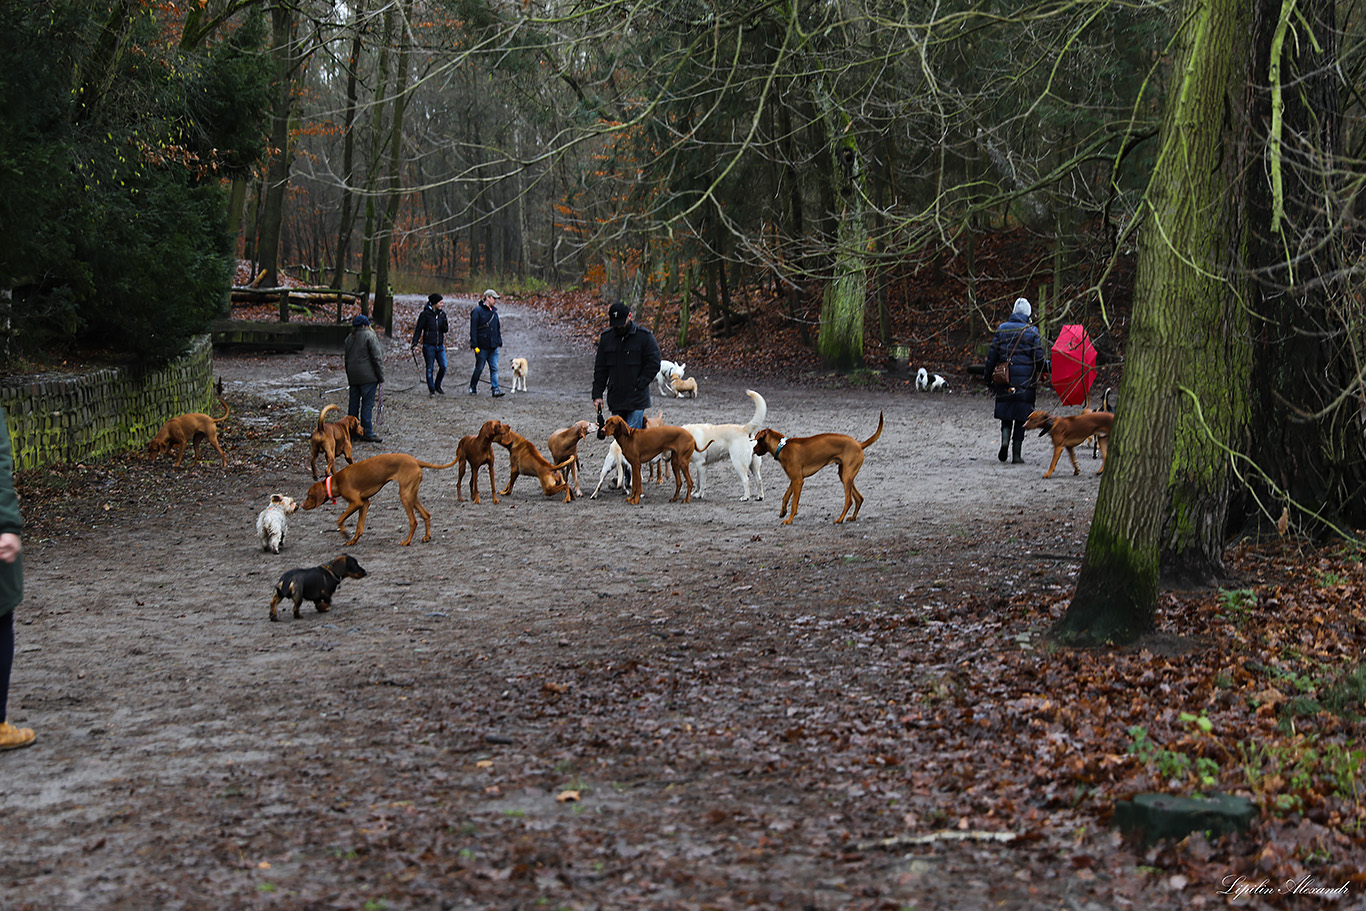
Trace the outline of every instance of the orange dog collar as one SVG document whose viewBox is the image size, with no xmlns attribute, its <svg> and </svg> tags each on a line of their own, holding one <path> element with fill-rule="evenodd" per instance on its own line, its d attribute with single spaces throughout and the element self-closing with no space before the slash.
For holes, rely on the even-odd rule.
<svg viewBox="0 0 1366 911">
<path fill-rule="evenodd" d="M 325 480 L 325 489 L 327 497 L 331 500 L 332 504 L 336 504 L 336 497 L 332 490 L 332 476 L 328 475 Z"/>
</svg>

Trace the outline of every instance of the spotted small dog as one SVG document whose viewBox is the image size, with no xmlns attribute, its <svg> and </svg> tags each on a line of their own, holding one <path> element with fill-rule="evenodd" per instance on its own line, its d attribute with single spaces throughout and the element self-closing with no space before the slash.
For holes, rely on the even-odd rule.
<svg viewBox="0 0 1366 911">
<path fill-rule="evenodd" d="M 311 601 L 319 613 L 328 611 L 331 606 L 331 599 L 343 578 L 365 578 L 367 573 L 354 558 L 346 554 L 341 554 L 329 563 L 315 567 L 292 569 L 281 575 L 275 586 L 269 614 L 271 621 L 278 621 L 277 605 L 283 600 L 292 600 L 294 617 L 299 619 L 302 601 Z"/>
<path fill-rule="evenodd" d="M 287 530 L 287 515 L 298 511 L 298 504 L 291 497 L 277 493 L 272 495 L 270 504 L 257 515 L 256 530 L 263 550 L 278 554 L 284 542 Z"/>
</svg>

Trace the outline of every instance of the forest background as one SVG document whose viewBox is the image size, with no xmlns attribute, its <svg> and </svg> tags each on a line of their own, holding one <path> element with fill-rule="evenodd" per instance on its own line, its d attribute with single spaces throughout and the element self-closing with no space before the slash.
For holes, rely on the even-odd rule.
<svg viewBox="0 0 1366 911">
<path fill-rule="evenodd" d="M 1162 585 L 1219 583 L 1232 533 L 1251 530 L 1343 544 L 1357 554 L 1366 520 L 1366 399 L 1361 259 L 1362 4 L 1332 0 L 1080 0 L 913 3 L 726 3 L 674 0 L 622 3 L 245 0 L 1 3 L 6 70 L 0 76 L 0 283 L 6 300 L 2 353 L 11 374 L 76 356 L 152 363 L 175 355 L 214 317 L 227 313 L 234 260 L 251 259 L 260 286 L 277 284 L 287 266 L 323 286 L 357 290 L 379 326 L 392 331 L 392 289 L 447 282 L 569 297 L 568 288 L 630 299 L 667 317 L 662 332 L 680 350 L 715 339 L 794 339 L 812 361 L 845 372 L 879 365 L 892 346 L 915 343 L 918 362 L 970 364 L 1015 295 L 1030 296 L 1046 335 L 1065 322 L 1087 325 L 1106 359 L 1121 366 L 1119 417 L 1072 607 L 1053 632 L 1065 644 L 1120 644 L 1149 631 Z"/>
</svg>

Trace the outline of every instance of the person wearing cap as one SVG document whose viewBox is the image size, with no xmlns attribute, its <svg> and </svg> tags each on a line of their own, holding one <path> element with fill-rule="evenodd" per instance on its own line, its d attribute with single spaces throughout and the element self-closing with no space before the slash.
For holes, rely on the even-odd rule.
<svg viewBox="0 0 1366 911">
<path fill-rule="evenodd" d="M 372 413 L 379 385 L 384 382 L 382 350 L 378 339 L 365 315 L 356 315 L 352 320 L 352 330 L 345 340 L 344 359 L 350 396 L 348 414 L 360 420 L 362 431 L 359 441 L 377 443 L 383 440 L 373 434 Z"/>
<path fill-rule="evenodd" d="M 495 302 L 501 297 L 494 289 L 484 291 L 478 304 L 471 312 L 470 327 L 470 347 L 475 353 L 475 365 L 469 386 L 469 395 L 477 395 L 477 386 L 485 364 L 489 367 L 489 380 L 494 398 L 504 396 L 499 385 L 498 362 L 499 350 L 502 345 L 499 319 Z"/>
<path fill-rule="evenodd" d="M 449 328 L 447 317 L 441 306 L 444 297 L 436 292 L 428 296 L 428 302 L 416 321 L 411 343 L 414 350 L 421 344 L 426 368 L 426 379 L 430 395 L 443 394 L 442 381 L 446 373 L 447 365 L 444 337 Z"/>
<path fill-rule="evenodd" d="M 1043 372 L 1044 354 L 1039 331 L 1029 323 L 1033 308 L 1028 300 L 1022 297 L 1016 300 L 1011 316 L 999 326 L 993 338 L 984 367 L 984 378 L 989 385 L 997 363 L 1007 363 L 1010 382 L 1008 386 L 995 388 L 995 418 L 1001 422 L 1001 439 L 997 460 L 1006 462 L 1008 449 L 1013 449 L 1012 463 L 1022 463 L 1021 447 L 1025 432 L 1024 426 L 1035 405 L 1037 383 Z"/>
<path fill-rule="evenodd" d="M 631 321 L 631 309 L 627 303 L 619 301 L 612 304 L 608 309 L 609 329 L 601 334 L 597 347 L 591 396 L 595 407 L 601 413 L 605 394 L 608 407 L 612 414 L 622 417 L 631 428 L 643 429 L 645 411 L 651 404 L 650 388 L 660 368 L 662 355 L 658 344 L 651 331 Z"/>
</svg>

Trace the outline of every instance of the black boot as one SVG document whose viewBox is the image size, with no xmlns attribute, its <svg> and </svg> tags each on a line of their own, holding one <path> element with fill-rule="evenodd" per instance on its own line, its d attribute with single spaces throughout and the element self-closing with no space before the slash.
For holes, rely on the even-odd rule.
<svg viewBox="0 0 1366 911">
<path fill-rule="evenodd" d="M 1003 462 L 1007 461 L 1008 448 L 1010 441 L 1010 428 L 1003 428 L 1001 432 L 1001 443 L 998 455 L 998 461 Z"/>
<path fill-rule="evenodd" d="M 1022 440 L 1014 440 L 1012 444 L 1012 458 L 1011 460 L 1013 464 L 1022 464 L 1024 461 L 1021 455 Z"/>
</svg>

